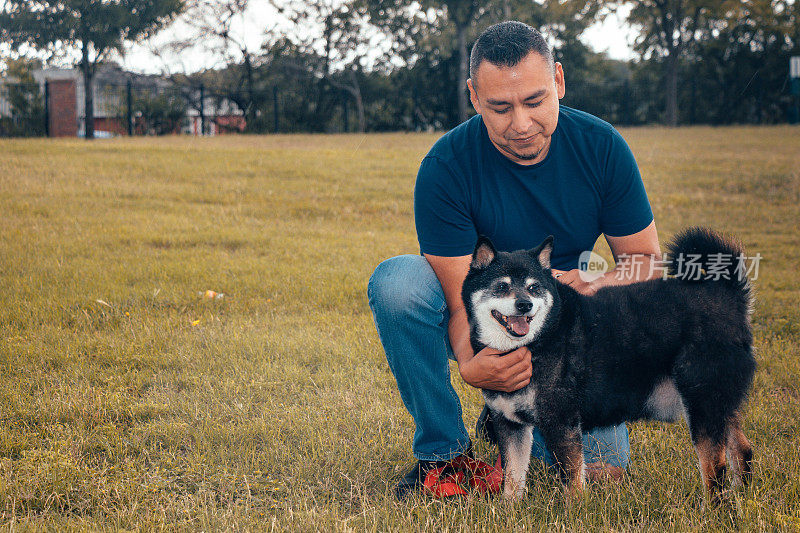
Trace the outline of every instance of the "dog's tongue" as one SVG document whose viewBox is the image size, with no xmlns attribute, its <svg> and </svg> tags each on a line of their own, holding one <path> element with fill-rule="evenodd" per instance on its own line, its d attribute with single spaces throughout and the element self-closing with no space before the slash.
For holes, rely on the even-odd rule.
<svg viewBox="0 0 800 533">
<path fill-rule="evenodd" d="M 529 324 L 525 316 L 508 316 L 507 322 L 511 327 L 513 331 L 516 335 L 523 336 L 527 335 L 529 330 Z"/>
</svg>

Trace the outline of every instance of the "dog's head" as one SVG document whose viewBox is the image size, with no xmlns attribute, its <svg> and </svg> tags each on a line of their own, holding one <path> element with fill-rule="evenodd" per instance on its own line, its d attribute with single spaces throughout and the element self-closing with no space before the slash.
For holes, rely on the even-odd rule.
<svg viewBox="0 0 800 533">
<path fill-rule="evenodd" d="M 468 273 L 462 286 L 462 297 L 467 313 L 473 342 L 499 350 L 509 351 L 533 342 L 545 327 L 552 312 L 559 299 L 555 281 L 550 271 L 550 258 L 553 247 L 553 237 L 549 237 L 535 249 L 510 252 L 497 252 L 489 239 L 483 236 L 478 239 Z"/>
</svg>

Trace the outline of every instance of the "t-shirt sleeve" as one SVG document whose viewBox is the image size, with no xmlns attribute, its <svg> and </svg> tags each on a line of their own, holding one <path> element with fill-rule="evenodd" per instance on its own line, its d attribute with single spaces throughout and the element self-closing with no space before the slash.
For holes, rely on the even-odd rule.
<svg viewBox="0 0 800 533">
<path fill-rule="evenodd" d="M 605 167 L 605 185 L 600 216 L 600 231 L 607 236 L 627 236 L 638 232 L 646 228 L 653 220 L 653 214 L 638 167 L 632 152 L 626 142 L 618 133 L 614 132 L 611 138 L 610 146 Z"/>
<path fill-rule="evenodd" d="M 477 238 L 475 227 L 471 217 L 467 192 L 464 183 L 457 180 L 449 168 L 437 157 L 426 157 L 421 163 L 416 182 L 414 193 L 414 209 L 416 230 L 421 253 L 447 257 L 467 256 L 473 252 Z"/>
</svg>

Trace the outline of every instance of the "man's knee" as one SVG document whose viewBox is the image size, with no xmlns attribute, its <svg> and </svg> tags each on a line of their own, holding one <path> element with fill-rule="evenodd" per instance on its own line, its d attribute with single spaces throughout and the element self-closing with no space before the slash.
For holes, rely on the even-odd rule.
<svg viewBox="0 0 800 533">
<path fill-rule="evenodd" d="M 424 257 L 416 255 L 401 255 L 385 260 L 378 265 L 370 278 L 368 285 L 368 300 L 374 314 L 384 314 L 395 317 L 407 313 L 411 310 L 424 306 L 441 310 L 444 306 L 444 297 L 440 284 L 428 262 Z"/>
<path fill-rule="evenodd" d="M 584 435 L 584 448 L 586 455 L 587 462 L 600 461 L 608 465 L 624 469 L 628 467 L 630 456 L 630 446 L 628 430 L 625 424 L 600 428 L 596 428 L 590 432 Z"/>
</svg>

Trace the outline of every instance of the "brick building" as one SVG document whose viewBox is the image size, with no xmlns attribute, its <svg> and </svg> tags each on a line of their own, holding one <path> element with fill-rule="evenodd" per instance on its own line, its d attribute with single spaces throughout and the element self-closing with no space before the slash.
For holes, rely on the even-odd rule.
<svg viewBox="0 0 800 533">
<path fill-rule="evenodd" d="M 96 137 L 128 135 L 128 115 L 131 119 L 134 134 L 165 133 L 184 133 L 198 135 L 204 122 L 206 135 L 212 135 L 244 131 L 246 124 L 243 114 L 234 103 L 224 98 L 206 96 L 201 107 L 198 90 L 182 90 L 169 81 L 160 77 L 126 72 L 114 64 L 103 64 L 98 67 L 93 81 L 94 89 L 94 128 Z M 85 104 L 82 72 L 78 69 L 62 69 L 51 68 L 33 71 L 32 74 L 43 94 L 47 85 L 48 111 L 48 126 L 50 136 L 83 136 L 85 116 L 84 110 Z M 166 127 L 155 131 L 134 105 L 130 114 L 128 114 L 128 83 L 133 87 L 131 95 L 158 95 L 169 94 L 182 101 L 183 116 Z"/>
</svg>

